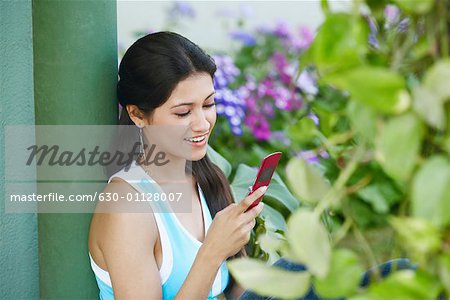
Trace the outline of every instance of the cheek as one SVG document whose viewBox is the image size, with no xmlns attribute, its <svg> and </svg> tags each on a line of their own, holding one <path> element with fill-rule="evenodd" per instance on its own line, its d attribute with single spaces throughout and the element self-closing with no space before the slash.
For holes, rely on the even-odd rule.
<svg viewBox="0 0 450 300">
<path fill-rule="evenodd" d="M 215 109 L 211 109 L 211 110 L 212 111 L 208 112 L 207 117 L 208 122 L 211 124 L 211 128 L 212 130 L 212 126 L 213 128 L 216 122 L 217 118 L 216 110 Z"/>
</svg>

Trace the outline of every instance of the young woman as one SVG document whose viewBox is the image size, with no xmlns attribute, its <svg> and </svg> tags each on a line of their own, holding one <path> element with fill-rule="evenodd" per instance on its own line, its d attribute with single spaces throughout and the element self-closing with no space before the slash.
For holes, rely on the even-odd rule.
<svg viewBox="0 0 450 300">
<path fill-rule="evenodd" d="M 245 255 L 244 246 L 248 243 L 251 231 L 255 224 L 255 218 L 263 209 L 262 203 L 246 212 L 247 207 L 266 191 L 263 187 L 236 204 L 234 200 L 226 176 L 209 159 L 206 153 L 208 141 L 216 121 L 213 78 L 216 68 L 213 59 L 188 39 L 171 32 L 158 32 L 140 38 L 126 52 L 120 64 L 117 94 L 122 108 L 119 125 L 133 125 L 138 133 L 135 137 L 124 135 L 122 142 L 129 146 L 142 140 L 141 146 L 157 139 L 159 150 L 163 150 L 170 167 L 145 163 L 150 151 L 141 147 L 141 155 L 135 158 L 129 167 L 110 173 L 108 184 L 103 192 L 114 194 L 120 199 L 139 193 L 154 191 L 168 178 L 184 178 L 193 189 L 192 197 L 183 199 L 192 209 L 190 213 L 176 213 L 168 208 L 170 213 L 147 212 L 143 213 L 99 213 L 108 209 L 104 206 L 120 205 L 113 202 L 99 202 L 91 223 L 89 239 L 89 255 L 99 288 L 101 299 L 224 299 L 224 294 L 229 299 L 237 299 L 243 291 L 232 279 L 225 265 L 227 259 Z M 170 129 L 150 132 L 147 127 L 170 128 L 170 126 L 183 129 L 171 132 Z"/>
</svg>

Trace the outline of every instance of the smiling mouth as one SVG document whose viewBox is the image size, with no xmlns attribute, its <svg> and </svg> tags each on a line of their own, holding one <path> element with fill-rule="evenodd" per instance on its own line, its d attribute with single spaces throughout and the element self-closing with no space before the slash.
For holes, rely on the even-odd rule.
<svg viewBox="0 0 450 300">
<path fill-rule="evenodd" d="M 207 135 L 202 135 L 204 136 L 201 136 L 193 138 L 185 138 L 184 140 L 191 142 L 197 143 L 200 142 L 204 141 L 206 139 Z"/>
</svg>

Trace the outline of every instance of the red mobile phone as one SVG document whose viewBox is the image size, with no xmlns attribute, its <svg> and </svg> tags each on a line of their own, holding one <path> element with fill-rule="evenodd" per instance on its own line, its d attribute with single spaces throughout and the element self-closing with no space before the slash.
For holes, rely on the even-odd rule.
<svg viewBox="0 0 450 300">
<path fill-rule="evenodd" d="M 277 165 L 280 159 L 282 152 L 274 152 L 264 158 L 258 171 L 257 176 L 253 185 L 249 188 L 249 192 L 247 196 L 251 194 L 255 191 L 262 186 L 268 186 L 275 171 Z M 263 197 L 261 197 L 256 200 L 247 208 L 245 212 L 246 212 L 255 206 L 261 201 Z"/>
</svg>

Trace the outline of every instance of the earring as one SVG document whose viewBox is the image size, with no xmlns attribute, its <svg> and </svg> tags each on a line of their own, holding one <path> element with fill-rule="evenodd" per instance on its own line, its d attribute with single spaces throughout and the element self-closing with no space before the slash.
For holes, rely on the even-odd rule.
<svg viewBox="0 0 450 300">
<path fill-rule="evenodd" d="M 146 155 L 144 150 L 145 150 L 143 139 L 143 136 L 142 129 L 144 126 L 137 125 L 137 126 L 139 129 L 139 142 L 140 140 L 139 149 L 139 153 L 138 158 L 141 162 L 143 158 L 145 162 L 146 160 Z"/>
</svg>

